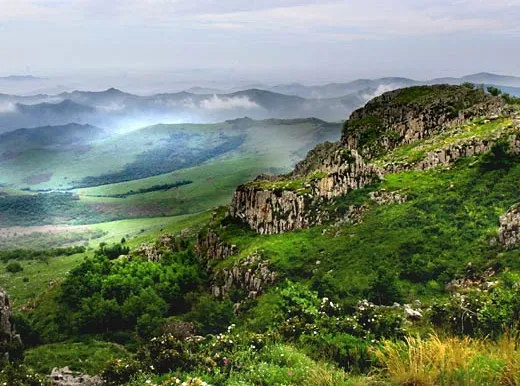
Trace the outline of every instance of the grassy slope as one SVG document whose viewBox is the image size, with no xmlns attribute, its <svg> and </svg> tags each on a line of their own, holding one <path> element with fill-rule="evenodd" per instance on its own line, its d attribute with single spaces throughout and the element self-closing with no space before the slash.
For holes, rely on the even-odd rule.
<svg viewBox="0 0 520 386">
<path fill-rule="evenodd" d="M 261 251 L 274 263 L 275 269 L 284 276 L 297 280 L 307 280 L 327 296 L 351 305 L 365 296 L 376 274 L 375 266 L 394 273 L 398 277 L 407 301 L 418 297 L 424 300 L 442 294 L 444 286 L 471 261 L 477 268 L 491 263 L 518 269 L 518 251 L 503 252 L 492 242 L 498 229 L 498 218 L 513 204 L 519 201 L 517 182 L 520 177 L 520 165 L 517 160 L 511 169 L 482 169 L 476 157 L 462 160 L 453 167 L 422 172 L 405 172 L 388 175 L 378 188 L 405 193 L 410 198 L 407 203 L 382 206 L 372 205 L 361 224 L 336 227 L 322 226 L 281 235 L 260 236 L 240 226 L 231 225 L 223 233 L 226 238 L 241 249 L 241 255 L 220 264 L 228 265 L 256 250 Z M 367 191 L 356 191 L 336 201 L 336 207 L 346 207 L 367 198 Z"/>
<path fill-rule="evenodd" d="M 21 261 L 24 271 L 17 273 L 8 273 L 5 268 L 7 264 L 0 263 L 0 287 L 6 290 L 14 302 L 14 306 L 18 308 L 35 299 L 47 289 L 50 283 L 59 281 L 65 277 L 68 272 L 82 262 L 85 254 L 50 258 L 47 263 L 39 261 Z M 163 233 L 177 233 L 188 228 L 196 229 L 203 224 L 207 223 L 211 215 L 210 211 L 198 214 L 186 216 L 116 221 L 97 225 L 95 227 L 107 232 L 106 236 L 92 241 L 90 246 L 94 248 L 101 242 L 113 243 L 118 242 L 124 237 L 130 247 L 134 248 L 145 242 L 155 241 Z M 85 255 L 91 255 L 93 250 L 89 250 Z M 29 280 L 24 282 L 24 277 Z"/>
<path fill-rule="evenodd" d="M 97 176 L 108 172 L 121 170 L 124 165 L 136 160 L 139 154 L 160 147 L 169 135 L 181 133 L 189 137 L 187 144 L 191 149 L 204 149 L 210 145 L 213 146 L 219 143 L 221 135 L 235 136 L 243 132 L 247 133 L 246 143 L 235 152 L 239 154 L 253 154 L 270 156 L 267 161 L 270 166 L 288 168 L 299 159 L 315 144 L 321 141 L 338 139 L 340 126 L 319 131 L 310 120 L 285 123 L 266 121 L 254 121 L 251 127 L 239 128 L 230 123 L 199 125 L 194 124 L 160 125 L 144 128 L 130 133 L 91 143 L 88 152 L 73 149 L 56 150 L 40 149 L 28 150 L 16 157 L 0 162 L 1 183 L 7 183 L 19 188 L 27 187 L 25 179 L 31 176 L 52 173 L 51 180 L 32 185 L 32 189 L 65 188 L 73 182 L 88 176 Z M 0 147 L 0 153 L 14 150 Z M 316 137 L 318 131 L 321 137 Z"/>
<path fill-rule="evenodd" d="M 53 223 L 89 224 L 122 219 L 181 215 L 200 212 L 216 206 L 227 204 L 236 186 L 252 179 L 259 174 L 269 172 L 277 173 L 286 172 L 319 141 L 338 139 L 340 128 L 337 124 L 319 128 L 313 120 L 297 120 L 293 121 L 256 121 L 249 127 L 238 128 L 229 123 L 210 125 L 161 125 L 140 130 L 130 134 L 93 144 L 89 152 L 82 154 L 73 154 L 69 152 L 52 152 L 37 150 L 38 156 L 33 158 L 32 150 L 23 156 L 23 163 L 17 158 L 0 163 L 0 171 L 5 181 L 21 187 L 26 186 L 23 180 L 32 175 L 53 173 L 51 180 L 30 187 L 36 189 L 65 186 L 72 181 L 91 175 L 98 175 L 114 170 L 118 170 L 125 164 L 135 159 L 138 154 L 153 147 L 155 142 L 160 145 L 161 139 L 180 130 L 186 133 L 192 130 L 193 138 L 189 144 L 194 148 L 203 148 L 218 138 L 220 134 L 231 135 L 246 131 L 246 140 L 239 148 L 197 166 L 147 178 L 127 182 L 75 190 L 81 199 L 67 213 L 57 212 L 52 205 L 44 215 Z M 191 180 L 192 184 L 165 191 L 156 191 L 120 198 L 102 197 L 176 182 L 181 180 Z M 34 219 L 26 218 L 35 226 Z"/>
</svg>

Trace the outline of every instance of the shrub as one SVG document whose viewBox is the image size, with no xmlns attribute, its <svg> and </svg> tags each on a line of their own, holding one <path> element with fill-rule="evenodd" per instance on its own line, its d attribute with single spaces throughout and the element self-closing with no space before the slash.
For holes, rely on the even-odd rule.
<svg viewBox="0 0 520 386">
<path fill-rule="evenodd" d="M 9 262 L 6 267 L 6 271 L 10 273 L 17 273 L 23 271 L 23 266 L 18 262 Z"/>
<path fill-rule="evenodd" d="M 333 361 L 350 372 L 357 373 L 363 373 L 367 372 L 372 364 L 371 354 L 369 352 L 369 345 L 365 339 L 355 337 L 349 334 L 337 332 L 336 333 L 305 335 L 301 337 L 301 342 L 310 356 L 316 359 L 321 360 Z"/>
<path fill-rule="evenodd" d="M 102 374 L 102 378 L 103 378 L 107 386 L 119 386 L 124 384 L 128 382 L 136 375 L 143 371 L 143 367 L 141 363 L 133 359 L 126 358 L 128 359 L 121 359 L 115 360 L 108 362 Z"/>
</svg>

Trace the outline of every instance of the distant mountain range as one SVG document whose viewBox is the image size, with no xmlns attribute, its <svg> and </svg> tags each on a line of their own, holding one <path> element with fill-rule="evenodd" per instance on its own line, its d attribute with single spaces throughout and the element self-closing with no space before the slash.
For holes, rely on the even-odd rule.
<svg viewBox="0 0 520 386">
<path fill-rule="evenodd" d="M 6 133 L 0 135 L 0 150 L 5 154 L 33 149 L 49 149 L 62 150 L 87 144 L 97 139 L 101 138 L 106 134 L 104 130 L 90 125 L 82 125 L 74 123 L 61 126 L 48 126 L 29 129 L 20 129 Z"/>
<path fill-rule="evenodd" d="M 417 85 L 445 83 L 456 84 L 467 82 L 496 86 L 513 95 L 520 96 L 520 77 L 498 75 L 487 73 L 480 73 L 457 78 L 444 78 L 422 81 L 399 77 L 390 77 L 375 79 L 360 79 L 350 82 L 311 86 L 294 83 L 271 86 L 261 85 L 243 90 L 221 90 L 214 88 L 194 87 L 186 91 L 143 96 L 127 93 L 114 88 L 99 92 L 85 91 L 66 92 L 52 95 L 42 94 L 23 96 L 0 94 L 0 133 L 27 127 L 38 127 L 52 125 L 66 125 L 70 123 L 88 124 L 105 128 L 110 131 L 127 131 L 158 123 L 176 123 L 189 122 L 204 123 L 217 122 L 247 116 L 254 119 L 283 118 L 287 119 L 314 117 L 327 121 L 342 121 L 355 109 L 361 106 L 374 97 L 390 90 Z M 26 78 L 36 80 L 40 78 L 14 76 L 9 78 L 22 80 Z"/>
<path fill-rule="evenodd" d="M 374 79 L 360 79 L 345 83 L 332 83 L 324 85 L 308 86 L 297 83 L 274 85 L 276 86 L 259 85 L 255 85 L 256 87 L 275 92 L 307 98 L 334 98 L 357 92 L 360 92 L 371 89 L 380 89 L 386 91 L 399 88 L 408 87 L 416 85 L 451 84 L 460 84 L 467 82 L 478 84 L 501 86 L 507 86 L 519 89 L 514 91 L 519 94 L 520 92 L 520 77 L 500 75 L 488 73 L 479 73 L 456 78 L 451 77 L 445 78 L 440 78 L 423 81 L 400 77 L 389 77 Z"/>
</svg>

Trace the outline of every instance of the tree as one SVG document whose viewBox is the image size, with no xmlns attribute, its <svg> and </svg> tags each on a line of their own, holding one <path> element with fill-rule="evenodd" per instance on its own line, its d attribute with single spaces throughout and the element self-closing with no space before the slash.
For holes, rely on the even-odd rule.
<svg viewBox="0 0 520 386">
<path fill-rule="evenodd" d="M 490 85 L 487 89 L 488 93 L 492 95 L 493 96 L 498 96 L 502 94 L 502 91 L 499 89 L 495 87 L 491 86 Z"/>
</svg>

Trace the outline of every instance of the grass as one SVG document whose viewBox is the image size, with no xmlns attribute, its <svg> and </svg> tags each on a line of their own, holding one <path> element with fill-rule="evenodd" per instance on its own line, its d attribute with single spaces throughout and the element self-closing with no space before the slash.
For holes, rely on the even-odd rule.
<svg viewBox="0 0 520 386">
<path fill-rule="evenodd" d="M 24 271 L 12 274 L 6 271 L 7 264 L 0 263 L 0 285 L 9 295 L 13 302 L 15 308 L 19 308 L 28 302 L 36 298 L 43 293 L 54 283 L 61 281 L 69 271 L 78 265 L 83 261 L 83 255 L 73 255 L 69 256 L 58 257 L 49 259 L 47 263 L 40 261 L 20 261 Z"/>
<path fill-rule="evenodd" d="M 50 180 L 30 187 L 34 189 L 64 188 L 87 176 L 96 176 L 121 170 L 124 165 L 137 159 L 140 152 L 149 151 L 170 135 L 179 132 L 188 133 L 193 137 L 189 145 L 198 151 L 208 145 L 207 136 L 234 135 L 245 132 L 246 140 L 239 148 L 199 165 L 152 177 L 125 182 L 74 190 L 80 201 L 70 199 L 60 208 L 51 204 L 37 217 L 29 215 L 28 207 L 34 204 L 35 200 L 8 200 L 9 215 L 2 219 L 4 226 L 18 225 L 65 224 L 75 225 L 92 224 L 123 219 L 178 216 L 201 212 L 217 206 L 228 204 L 237 185 L 245 183 L 262 173 L 277 173 L 286 172 L 316 144 L 322 140 L 334 140 L 338 138 L 341 130 L 340 125 L 318 124 L 311 120 L 294 121 L 256 121 L 249 127 L 236 127 L 230 123 L 210 125 L 159 125 L 107 140 L 91 144 L 91 150 L 84 154 L 71 154 L 67 151 L 53 152 L 46 150 L 28 150 L 24 155 L 0 165 L 0 171 L 3 175 L 2 183 L 8 183 L 21 189 L 27 185 L 22 181 L 31 176 L 47 174 L 53 176 Z M 122 198 L 100 197 L 123 195 L 130 191 L 138 192 L 159 185 L 170 184 L 182 180 L 194 181 L 190 184 L 167 190 L 147 192 Z M 12 195 L 13 189 L 4 191 Z"/>
<path fill-rule="evenodd" d="M 450 129 L 441 134 L 428 139 L 417 141 L 411 144 L 402 146 L 391 152 L 376 160 L 376 164 L 383 165 L 388 162 L 406 162 L 413 163 L 422 160 L 427 153 L 446 148 L 455 143 L 460 142 L 470 138 L 489 139 L 498 135 L 509 128 L 513 124 L 511 119 L 501 118 L 501 119 L 487 122 L 483 120 L 476 120 L 461 127 Z"/>
<path fill-rule="evenodd" d="M 483 171 L 476 160 L 470 158 L 458 163 L 448 171 L 438 169 L 425 172 L 405 172 L 388 175 L 380 187 L 390 191 L 400 191 L 410 197 L 407 203 L 373 207 L 365 215 L 363 222 L 357 225 L 346 225 L 329 229 L 327 225 L 279 235 L 260 236 L 242 226 L 234 225 L 219 231 L 228 242 L 239 247 L 241 254 L 219 264 L 226 266 L 258 250 L 271 262 L 281 278 L 288 277 L 295 281 L 302 280 L 309 282 L 314 288 L 319 288 L 323 295 L 344 303 L 348 306 L 365 297 L 376 276 L 376 267 L 395 273 L 402 290 L 404 301 L 419 298 L 425 301 L 441 295 L 445 284 L 454 278 L 455 273 L 464 272 L 464 266 L 470 261 L 479 268 L 498 260 L 496 248 L 490 240 L 497 234 L 499 217 L 513 204 L 518 201 L 517 182 L 520 177 L 520 163 L 508 170 L 503 169 Z M 500 255 L 499 263 L 503 266 L 518 269 L 519 250 L 511 250 Z M 356 203 L 357 197 L 353 196 L 352 203 Z M 345 207 L 349 202 L 342 202 Z"/>
<path fill-rule="evenodd" d="M 125 165 L 135 161 L 145 152 L 153 150 L 161 146 L 170 135 L 180 133 L 188 137 L 187 148 L 199 151 L 219 142 L 222 135 L 235 136 L 245 132 L 247 138 L 240 148 L 231 153 L 236 157 L 246 158 L 253 156 L 262 157 L 267 167 L 284 168 L 289 169 L 309 151 L 317 143 L 327 140 L 338 140 L 341 130 L 341 125 L 317 125 L 313 120 L 285 121 L 271 121 L 252 121 L 252 124 L 245 127 L 235 127 L 233 123 L 158 125 L 149 127 L 103 140 L 90 143 L 88 152 L 78 152 L 73 149 L 64 149 L 60 151 L 41 149 L 24 149 L 23 154 L 0 164 L 1 183 L 10 184 L 15 188 L 27 188 L 26 178 L 37 175 L 52 174 L 51 179 L 29 187 L 36 189 L 48 189 L 65 188 L 88 176 L 96 176 L 122 170 Z M 0 144 L 0 151 L 17 151 L 11 147 L 5 150 Z"/>
<path fill-rule="evenodd" d="M 384 341 L 380 347 L 373 351 L 382 365 L 381 377 L 396 385 L 417 385 L 426 386 L 449 385 L 518 385 L 520 381 L 520 352 L 517 339 L 507 335 L 496 341 L 482 339 L 460 338 L 441 338 L 435 334 L 427 338 L 415 337 L 407 337 L 404 342 Z"/>
<path fill-rule="evenodd" d="M 6 270 L 7 263 L 0 263 L 0 286 L 7 291 L 14 303 L 15 308 L 19 308 L 34 300 L 48 289 L 54 283 L 61 281 L 69 271 L 81 263 L 86 255 L 92 255 L 92 249 L 83 254 L 51 258 L 46 262 L 33 260 L 20 262 L 23 268 L 23 272 L 9 273 Z M 91 240 L 90 247 L 95 249 L 101 242 L 112 243 L 119 243 L 123 237 L 129 246 L 134 248 L 145 242 L 153 242 L 163 233 L 178 233 L 186 229 L 191 229 L 191 236 L 195 233 L 199 226 L 208 222 L 211 216 L 210 211 L 194 215 L 160 218 L 124 220 L 100 224 L 96 224 L 93 228 L 103 230 L 107 234 L 99 239 Z"/>
<path fill-rule="evenodd" d="M 122 359 L 130 355 L 123 347 L 112 343 L 97 341 L 89 341 L 91 342 L 73 343 L 61 343 L 45 345 L 30 349 L 25 352 L 25 364 L 32 370 L 42 374 L 49 374 L 54 367 L 62 368 L 67 366 L 73 371 L 91 375 L 97 375 L 103 370 L 107 361 L 117 359 Z"/>
</svg>

